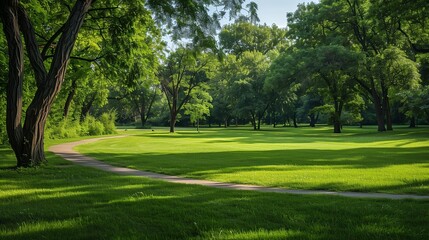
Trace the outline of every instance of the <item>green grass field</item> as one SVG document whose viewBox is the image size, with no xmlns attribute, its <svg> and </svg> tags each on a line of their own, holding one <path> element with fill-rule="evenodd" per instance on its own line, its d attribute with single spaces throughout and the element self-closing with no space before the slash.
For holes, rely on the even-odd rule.
<svg viewBox="0 0 429 240">
<path fill-rule="evenodd" d="M 215 189 L 200 186 L 173 184 L 144 178 L 121 176 L 75 165 L 51 154 L 47 154 L 49 165 L 33 169 L 12 169 L 15 163 L 11 149 L 0 147 L 0 239 L 290 239 L 429 239 L 429 200 L 418 200 L 357 199 L 332 196 L 308 196 Z M 382 145 L 396 145 L 390 141 L 410 144 L 397 147 L 384 147 L 389 149 L 404 148 L 402 154 L 412 156 L 415 149 L 421 155 L 425 154 L 427 130 L 419 129 L 409 134 L 405 129 L 384 135 L 351 131 L 341 136 L 331 135 L 325 128 L 313 130 L 307 129 L 295 129 L 255 132 L 244 130 L 215 130 L 198 134 L 186 130 L 172 135 L 161 132 L 128 131 L 139 135 L 128 138 L 102 141 L 93 146 L 113 149 L 128 146 L 116 155 L 120 165 L 127 154 L 137 159 L 136 146 L 148 144 L 148 149 L 140 146 L 139 150 L 147 149 L 139 154 L 141 158 L 154 157 L 162 164 L 163 155 L 168 162 L 181 161 L 175 168 L 176 173 L 194 172 L 227 168 L 234 169 L 238 163 L 240 146 L 247 148 L 253 146 L 253 150 L 246 149 L 242 150 L 248 158 L 253 152 L 255 157 L 243 167 L 248 169 L 252 165 L 263 166 L 262 152 L 285 151 L 283 158 L 288 158 L 286 147 L 296 145 L 292 153 L 299 152 L 298 145 L 313 144 L 323 148 L 321 142 L 330 141 L 325 145 L 327 149 L 334 149 L 333 143 L 355 146 L 360 142 L 369 148 L 368 140 L 373 138 L 376 150 Z M 228 145 L 232 152 L 232 164 L 223 166 L 227 160 L 211 161 L 206 169 L 200 166 L 185 166 L 189 163 L 197 162 L 198 158 L 190 156 L 201 156 L 211 152 L 220 156 L 227 156 Z M 403 158 L 392 164 L 382 163 L 370 165 L 367 169 L 378 168 L 400 165 L 410 168 Z M 420 161 L 412 160 L 418 169 L 425 164 L 422 156 Z M 365 160 L 360 161 L 355 168 L 364 170 Z M 223 173 L 240 176 L 240 170 Z M 278 150 L 259 150 L 271 145 Z M 81 149 L 92 153 L 88 145 Z M 184 154 L 188 149 L 194 149 L 194 153 Z M 140 159 L 134 166 L 143 166 Z M 315 165 L 308 162 L 303 168 Z M 60 141 L 53 141 L 46 145 L 56 144 Z M 165 145 L 155 148 L 157 142 Z M 351 149 L 344 146 L 340 152 Z M 291 141 L 297 133 L 297 141 Z M 340 166 L 329 161 L 329 165 Z M 179 160 L 178 156 L 188 156 Z M 283 151 L 280 145 L 285 143 Z M 319 158 L 328 158 L 320 154 Z M 339 160 L 343 166 L 345 160 Z M 169 156 L 165 151 L 172 151 Z"/>
<path fill-rule="evenodd" d="M 398 128 L 393 132 L 379 133 L 373 128 L 345 128 L 343 134 L 333 134 L 331 129 L 327 127 L 313 128 L 283 128 L 255 131 L 243 128 L 219 129 L 208 129 L 199 133 L 193 130 L 183 130 L 171 135 L 166 130 L 144 131 L 127 131 L 131 136 L 125 138 L 105 140 L 77 147 L 78 151 L 115 165 L 175 175 L 226 182 L 242 183 L 298 189 L 322 189 L 340 191 L 354 191 L 400 193 L 410 193 L 424 195 L 429 195 L 429 128 L 410 129 L 406 128 Z"/>
</svg>

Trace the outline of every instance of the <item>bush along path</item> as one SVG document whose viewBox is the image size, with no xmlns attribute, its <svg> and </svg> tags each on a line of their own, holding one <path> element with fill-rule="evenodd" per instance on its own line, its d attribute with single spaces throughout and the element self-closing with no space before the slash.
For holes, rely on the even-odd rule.
<svg viewBox="0 0 429 240">
<path fill-rule="evenodd" d="M 362 192 L 339 192 L 319 190 L 296 190 L 280 188 L 241 184 L 228 183 L 204 180 L 193 179 L 156 173 L 121 167 L 116 167 L 83 155 L 73 150 L 74 147 L 82 144 L 91 143 L 100 140 L 112 138 L 126 137 L 126 135 L 119 136 L 116 136 L 90 139 L 56 145 L 49 148 L 49 150 L 55 154 L 60 156 L 67 160 L 83 166 L 91 167 L 105 171 L 130 176 L 138 176 L 161 180 L 174 183 L 199 185 L 224 189 L 245 190 L 263 192 L 269 192 L 306 195 L 312 194 L 329 195 L 358 198 L 373 198 L 392 199 L 396 200 L 403 199 L 424 199 L 429 200 L 429 196 L 424 196 L 405 194 L 366 193 Z"/>
</svg>

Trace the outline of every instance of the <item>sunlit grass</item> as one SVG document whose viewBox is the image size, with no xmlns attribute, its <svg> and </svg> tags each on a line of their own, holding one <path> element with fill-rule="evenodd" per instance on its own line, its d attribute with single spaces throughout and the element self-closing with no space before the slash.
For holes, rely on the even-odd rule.
<svg viewBox="0 0 429 240">
<path fill-rule="evenodd" d="M 0 157 L 3 163 L 0 169 L 0 239 L 171 239 L 426 239 L 429 234 L 429 202 L 412 200 L 355 199 L 331 196 L 303 196 L 283 194 L 225 190 L 189 185 L 173 184 L 143 178 L 121 176 L 75 165 L 48 153 L 49 164 L 40 168 L 15 170 L 10 168 L 15 165 L 11 149 L 1 148 Z"/>
<path fill-rule="evenodd" d="M 356 191 L 402 193 L 429 195 L 429 128 L 410 129 L 406 128 L 398 128 L 393 132 L 379 133 L 373 128 L 345 128 L 343 134 L 333 134 L 328 126 L 317 128 L 302 128 L 298 129 L 284 128 L 261 131 L 253 131 L 241 128 L 225 129 L 207 129 L 199 134 L 192 130 L 182 130 L 172 135 L 163 129 L 135 131 L 130 131 L 133 135 L 125 138 L 105 140 L 77 147 L 78 151 L 95 157 L 100 160 L 116 165 L 169 174 L 225 182 L 231 182 L 300 189 L 323 189 L 341 191 Z"/>
</svg>

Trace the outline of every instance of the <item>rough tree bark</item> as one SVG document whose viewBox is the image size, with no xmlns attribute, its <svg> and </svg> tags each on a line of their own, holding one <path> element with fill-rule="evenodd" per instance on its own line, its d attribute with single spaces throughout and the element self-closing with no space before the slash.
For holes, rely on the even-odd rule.
<svg viewBox="0 0 429 240">
<path fill-rule="evenodd" d="M 36 39 L 34 29 L 25 10 L 20 4 L 18 0 L 0 0 L 1 7 L 0 16 L 8 46 L 9 64 L 9 71 L 7 91 L 7 129 L 10 143 L 16 155 L 18 167 L 26 167 L 38 165 L 45 161 L 44 150 L 44 129 L 48 114 L 54 99 L 61 88 L 70 55 L 87 11 L 88 11 L 93 0 L 77 0 L 65 25 L 55 50 L 49 70 L 47 71 L 40 53 Z M 33 69 L 37 85 L 37 90 L 29 106 L 26 111 L 24 125 L 21 124 L 22 109 L 23 57 L 23 49 L 20 32 L 24 38 L 26 47 L 32 69 Z"/>
</svg>

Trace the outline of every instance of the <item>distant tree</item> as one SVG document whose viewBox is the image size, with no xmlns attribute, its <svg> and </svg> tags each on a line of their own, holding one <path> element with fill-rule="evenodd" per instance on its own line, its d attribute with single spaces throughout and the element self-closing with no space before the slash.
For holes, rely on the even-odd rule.
<svg viewBox="0 0 429 240">
<path fill-rule="evenodd" d="M 180 47 L 167 58 L 166 65 L 162 67 L 159 76 L 162 88 L 167 100 L 170 113 L 170 131 L 172 134 L 175 130 L 175 126 L 177 119 L 179 113 L 182 109 L 191 99 L 193 93 L 198 89 L 202 91 L 206 89 L 205 85 L 207 85 L 209 80 L 208 75 L 212 66 L 211 66 L 214 62 L 213 58 L 207 54 L 196 54 L 193 50 Z"/>
<path fill-rule="evenodd" d="M 123 34 L 133 30 L 132 19 L 147 11 L 146 6 L 151 9 L 153 16 L 173 27 L 177 36 L 184 33 L 193 38 L 194 43 L 205 42 L 214 31 L 216 24 L 221 16 L 217 13 L 210 17 L 206 6 L 211 4 L 222 5 L 235 16 L 241 9 L 242 1 L 219 0 L 199 1 L 158 1 L 150 0 L 146 2 L 142 1 L 96 1 L 94 5 L 92 0 L 76 0 L 73 5 L 61 8 L 58 2 L 46 0 L 42 1 L 33 1 L 23 4 L 18 0 L 1 0 L 0 17 L 8 46 L 9 70 L 7 92 L 7 129 L 9 140 L 16 157 L 18 166 L 26 167 L 40 164 L 45 160 L 44 151 L 44 130 L 47 118 L 55 98 L 60 90 L 62 85 L 69 60 L 86 15 L 90 15 L 90 23 L 98 18 L 109 19 L 111 10 L 122 10 L 128 7 L 134 10 L 122 18 L 117 19 L 116 23 L 120 30 L 111 34 Z M 21 122 L 23 116 L 22 97 L 23 93 L 24 53 L 21 37 L 25 39 L 26 49 L 37 87 L 36 91 L 31 102 L 26 111 L 23 126 Z M 45 30 L 50 32 L 55 29 L 51 36 L 47 37 L 46 45 L 40 45 L 37 36 L 42 36 L 46 34 L 36 34 L 35 29 Z M 54 25 L 39 27 L 47 21 L 41 21 L 43 17 L 55 15 L 59 20 L 48 23 Z M 39 46 L 45 46 L 44 49 L 53 49 L 53 54 L 49 62 L 45 62 L 47 50 L 40 51 Z M 40 11 L 40 13 L 33 16 L 31 22 L 27 9 Z M 92 17 L 89 12 L 93 4 L 92 12 L 102 12 L 103 15 Z M 35 28 L 32 23 L 36 23 Z"/>
<path fill-rule="evenodd" d="M 266 56 L 259 52 L 254 51 L 250 52 L 245 51 L 241 58 L 236 61 L 238 71 L 235 74 L 234 78 L 230 79 L 231 89 L 230 95 L 232 93 L 234 106 L 237 112 L 241 115 L 249 115 L 253 126 L 254 130 L 260 130 L 261 122 L 270 104 L 269 97 L 269 93 L 265 91 L 264 86 L 266 77 L 266 73 L 270 64 L 270 59 Z"/>
<path fill-rule="evenodd" d="M 197 128 L 198 133 L 199 132 L 200 120 L 205 120 L 207 116 L 210 116 L 210 109 L 214 106 L 211 104 L 212 98 L 208 92 L 205 88 L 209 86 L 207 85 L 203 85 L 191 93 L 191 98 L 188 103 L 186 103 L 184 107 L 185 111 L 184 113 L 190 116 L 190 119 L 192 123 L 196 124 Z"/>
<path fill-rule="evenodd" d="M 275 25 L 271 26 L 263 25 L 255 25 L 249 22 L 243 21 L 239 21 L 235 23 L 227 25 L 223 28 L 219 35 L 220 43 L 221 47 L 226 54 L 233 54 L 239 57 L 246 51 L 257 51 L 266 54 L 270 51 L 283 48 L 287 46 L 286 34 L 286 30 L 280 28 Z"/>
<path fill-rule="evenodd" d="M 285 51 L 280 54 L 271 64 L 269 69 L 264 87 L 269 93 L 276 92 L 278 97 L 275 101 L 275 103 L 278 107 L 278 111 L 282 116 L 284 125 L 290 119 L 292 119 L 294 127 L 298 127 L 298 109 L 300 106 L 300 97 L 303 91 L 302 86 L 306 71 L 304 69 L 302 57 L 299 52 Z"/>
<path fill-rule="evenodd" d="M 402 104 L 402 106 L 400 109 L 408 118 L 410 122 L 409 127 L 413 128 L 417 126 L 417 119 L 424 117 L 429 121 L 429 86 L 424 87 L 419 87 L 407 90 L 400 91 L 397 95 L 397 97 Z"/>
<path fill-rule="evenodd" d="M 356 92 L 354 85 L 356 84 L 353 80 L 357 73 L 356 68 L 359 64 L 359 55 L 341 46 L 331 45 L 333 46 L 320 46 L 314 50 L 310 50 L 306 53 L 308 58 L 307 62 L 306 69 L 311 76 L 310 76 L 317 84 L 321 84 L 326 89 L 326 93 L 333 105 L 333 115 L 334 133 L 341 133 L 341 116 L 344 106 Z"/>
</svg>

